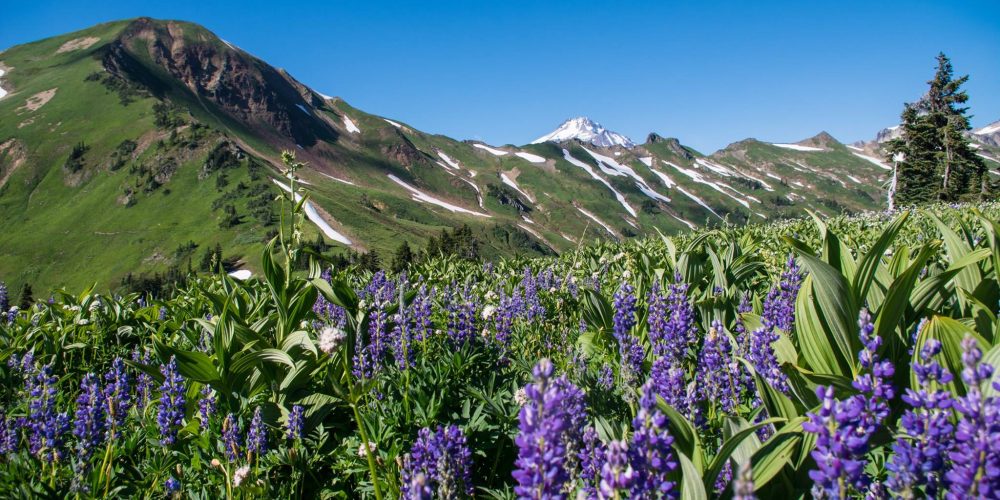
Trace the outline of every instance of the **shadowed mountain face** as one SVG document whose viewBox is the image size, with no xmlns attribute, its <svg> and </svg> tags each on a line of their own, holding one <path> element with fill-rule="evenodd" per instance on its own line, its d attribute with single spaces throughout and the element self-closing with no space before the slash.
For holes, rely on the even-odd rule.
<svg viewBox="0 0 1000 500">
<path fill-rule="evenodd" d="M 298 173 L 309 199 L 306 240 L 323 242 L 327 253 L 376 250 L 386 258 L 403 240 L 418 248 L 443 230 L 468 225 L 484 257 L 515 254 L 538 255 L 571 249 L 583 240 L 628 238 L 707 225 L 754 222 L 804 214 L 804 208 L 827 214 L 879 208 L 888 167 L 872 150 L 844 145 L 825 133 L 795 144 L 769 144 L 747 138 L 709 156 L 653 133 L 640 145 L 581 116 L 532 144 L 495 146 L 426 133 L 401 122 L 365 113 L 339 98 L 327 98 L 196 24 L 142 18 L 103 24 L 82 31 L 10 48 L 1 53 L 0 142 L 0 230 L 5 234 L 0 276 L 14 286 L 27 281 L 39 286 L 117 286 L 130 272 L 198 268 L 205 250 L 221 245 L 230 264 L 255 270 L 262 242 L 275 232 L 279 218 L 273 199 L 288 181 L 278 164 L 281 150 L 292 150 L 308 166 Z"/>
</svg>

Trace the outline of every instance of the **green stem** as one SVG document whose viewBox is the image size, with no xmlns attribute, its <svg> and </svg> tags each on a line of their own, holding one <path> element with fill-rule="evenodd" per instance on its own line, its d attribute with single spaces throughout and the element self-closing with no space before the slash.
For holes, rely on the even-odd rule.
<svg viewBox="0 0 1000 500">
<path fill-rule="evenodd" d="M 382 500 L 382 494 L 377 479 L 374 458 L 374 453 L 369 444 L 367 433 L 356 404 L 351 404 L 356 419 L 359 431 L 361 433 L 363 450 L 365 450 L 371 478 L 377 500 Z"/>
</svg>

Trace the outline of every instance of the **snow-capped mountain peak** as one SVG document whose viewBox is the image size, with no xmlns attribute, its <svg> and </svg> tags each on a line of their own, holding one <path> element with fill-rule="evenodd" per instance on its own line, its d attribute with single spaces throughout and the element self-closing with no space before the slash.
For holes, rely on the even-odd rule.
<svg viewBox="0 0 1000 500">
<path fill-rule="evenodd" d="M 607 130 L 598 123 L 586 117 L 578 117 L 567 120 L 552 132 L 533 141 L 532 144 L 547 142 L 561 142 L 575 139 L 602 147 L 622 146 L 626 148 L 634 147 L 634 142 L 626 136 Z"/>
<path fill-rule="evenodd" d="M 996 121 L 984 127 L 977 129 L 973 131 L 974 134 L 983 136 L 986 135 L 991 135 L 995 133 L 1000 132 L 1000 121 Z"/>
</svg>

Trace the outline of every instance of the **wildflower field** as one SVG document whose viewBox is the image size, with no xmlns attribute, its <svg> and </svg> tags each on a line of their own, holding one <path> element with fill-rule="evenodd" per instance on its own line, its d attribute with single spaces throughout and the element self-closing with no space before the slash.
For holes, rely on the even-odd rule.
<svg viewBox="0 0 1000 500">
<path fill-rule="evenodd" d="M 308 274 L 288 271 L 302 201 L 289 211 L 288 228 L 267 248 L 260 277 L 241 282 L 224 275 L 200 278 L 168 299 L 61 292 L 22 311 L 1 302 L 0 335 L 0 493 L 3 497 L 352 498 L 836 498 L 995 497 L 1000 495 L 1000 392 L 993 369 L 1000 361 L 998 307 L 1000 300 L 1000 204 L 937 206 L 911 212 L 797 220 L 580 248 L 559 258 L 475 263 L 446 258 L 415 265 L 402 274 L 331 273 L 316 261 Z"/>
</svg>

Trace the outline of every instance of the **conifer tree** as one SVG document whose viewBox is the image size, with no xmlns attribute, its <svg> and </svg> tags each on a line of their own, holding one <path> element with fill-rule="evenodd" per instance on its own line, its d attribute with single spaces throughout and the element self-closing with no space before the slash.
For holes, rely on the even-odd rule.
<svg viewBox="0 0 1000 500">
<path fill-rule="evenodd" d="M 392 271 L 398 273 L 406 269 L 414 260 L 415 256 L 411 248 L 406 241 L 403 241 L 397 249 L 394 255 L 392 266 Z"/>
<path fill-rule="evenodd" d="M 993 195 L 983 160 L 976 155 L 965 134 L 970 128 L 967 108 L 968 94 L 960 87 L 968 81 L 968 75 L 956 78 L 950 60 L 942 53 L 937 56 L 938 66 L 933 79 L 928 82 L 929 90 L 918 102 L 905 104 L 902 116 L 901 135 L 887 144 L 888 155 L 900 158 L 897 167 L 898 182 L 896 200 L 901 206 L 936 201 L 949 202 L 987 198 Z"/>
</svg>

